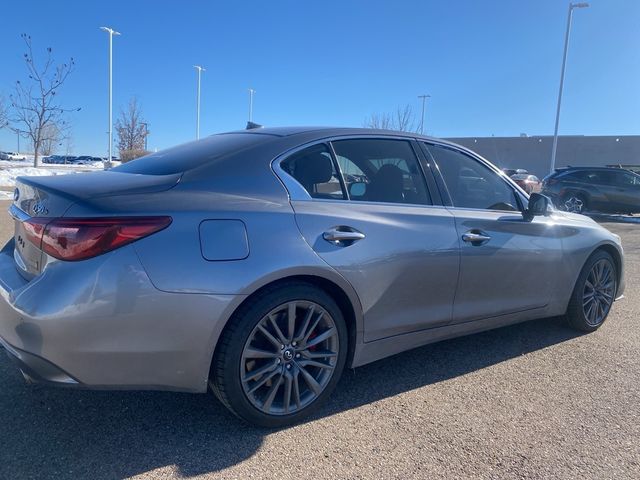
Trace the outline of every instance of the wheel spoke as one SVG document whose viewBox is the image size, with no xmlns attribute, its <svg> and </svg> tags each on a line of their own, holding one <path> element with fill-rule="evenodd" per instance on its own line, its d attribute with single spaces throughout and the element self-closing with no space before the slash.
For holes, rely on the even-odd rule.
<svg viewBox="0 0 640 480">
<path fill-rule="evenodd" d="M 283 374 L 281 373 L 277 380 L 273 383 L 268 392 L 262 407 L 265 411 L 269 411 L 277 393 L 282 383 Z"/>
<path fill-rule="evenodd" d="M 593 277 L 590 274 L 589 276 L 585 283 L 585 289 L 589 288 L 589 293 L 592 293 L 595 289 L 593 284 L 589 279 Z"/>
<path fill-rule="evenodd" d="M 316 367 L 320 368 L 329 369 L 333 368 L 331 365 L 323 363 L 318 361 L 312 360 L 302 360 L 298 362 L 298 364 L 303 367 Z"/>
<path fill-rule="evenodd" d="M 305 316 L 305 318 L 301 327 L 297 335 L 296 334 L 295 340 L 299 341 L 303 339 L 307 328 L 308 328 L 309 324 L 310 321 L 315 311 L 315 305 L 312 305 L 308 310 Z"/>
<path fill-rule="evenodd" d="M 284 345 L 288 343 L 286 338 L 280 329 L 276 321 L 273 316 L 274 315 L 269 315 L 269 319 L 271 324 L 272 325 L 277 336 L 280 341 L 280 345 Z"/>
<path fill-rule="evenodd" d="M 585 317 L 590 321 L 594 320 L 593 319 L 593 315 L 592 313 L 595 307 L 595 301 L 593 301 L 589 306 L 586 312 L 585 313 Z"/>
<path fill-rule="evenodd" d="M 301 400 L 299 384 L 299 372 L 297 369 L 293 375 L 293 395 L 296 406 L 297 409 L 301 408 Z"/>
<path fill-rule="evenodd" d="M 280 349 L 281 343 L 269 332 L 260 324 L 259 326 L 258 324 L 258 329 L 267 339 L 271 343 L 278 349 Z"/>
<path fill-rule="evenodd" d="M 299 366 L 300 373 L 301 373 L 305 381 L 311 390 L 317 395 L 321 394 L 322 388 L 320 385 L 310 373 L 303 367 Z"/>
<path fill-rule="evenodd" d="M 273 362 L 249 372 L 243 377 L 242 382 L 246 383 L 257 379 L 263 375 L 272 371 L 277 367 L 278 363 L 274 360 Z"/>
<path fill-rule="evenodd" d="M 308 330 L 305 335 L 303 339 L 303 342 L 307 342 L 311 334 L 312 334 L 319 323 L 323 316 L 323 315 L 324 314 L 320 313 L 312 325 Z"/>
<path fill-rule="evenodd" d="M 255 384 L 251 388 L 248 392 L 250 394 L 254 392 L 259 388 L 266 384 L 273 377 L 280 372 L 276 369 L 267 375 Z"/>
<path fill-rule="evenodd" d="M 244 352 L 244 358 L 277 358 L 280 354 L 277 352 L 269 352 L 269 351 L 257 348 L 247 348 Z"/>
<path fill-rule="evenodd" d="M 606 300 L 608 304 L 610 303 L 613 298 L 613 294 L 612 296 L 608 291 L 603 291 L 601 292 L 600 292 L 603 297 L 605 297 Z"/>
<path fill-rule="evenodd" d="M 288 413 L 290 405 L 292 393 L 292 389 L 293 381 L 292 375 L 289 373 L 285 375 L 285 383 L 283 401 L 283 406 L 285 413 Z"/>
<path fill-rule="evenodd" d="M 296 309 L 296 302 L 291 302 L 288 306 L 287 318 L 288 322 L 288 343 L 291 343 L 293 341 L 295 333 Z"/>
<path fill-rule="evenodd" d="M 306 358 L 311 359 L 318 358 L 316 359 L 325 358 L 334 358 L 338 356 L 337 352 L 316 350 L 314 351 L 306 351 L 301 354 Z"/>
<path fill-rule="evenodd" d="M 306 344 L 307 348 L 308 348 L 312 347 L 321 343 L 332 336 L 337 334 L 337 330 L 333 327 L 314 338 Z"/>
<path fill-rule="evenodd" d="M 586 308 L 590 303 L 594 301 L 594 300 L 593 296 L 588 296 L 586 300 L 586 301 L 583 302 L 583 308 Z"/>
</svg>

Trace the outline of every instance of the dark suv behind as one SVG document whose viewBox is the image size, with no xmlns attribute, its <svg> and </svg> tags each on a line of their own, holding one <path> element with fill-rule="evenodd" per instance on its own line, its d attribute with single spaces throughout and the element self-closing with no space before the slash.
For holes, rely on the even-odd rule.
<svg viewBox="0 0 640 480">
<path fill-rule="evenodd" d="M 600 167 L 569 167 L 557 169 L 543 180 L 541 193 L 550 196 L 557 208 L 571 212 L 582 213 L 588 210 L 612 213 L 631 213 L 640 212 L 640 175 L 624 169 Z"/>
</svg>

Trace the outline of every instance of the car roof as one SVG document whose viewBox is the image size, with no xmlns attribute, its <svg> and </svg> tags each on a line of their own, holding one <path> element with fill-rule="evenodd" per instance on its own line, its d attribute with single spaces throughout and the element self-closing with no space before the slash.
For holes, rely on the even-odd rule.
<svg viewBox="0 0 640 480">
<path fill-rule="evenodd" d="M 587 166 L 569 166 L 567 167 L 560 167 L 555 169 L 556 172 L 564 172 L 580 170 L 588 170 L 609 171 L 629 171 L 625 169 L 617 167 L 609 167 Z"/>
<path fill-rule="evenodd" d="M 416 133 L 383 129 L 365 128 L 343 127 L 315 126 L 282 126 L 280 127 L 263 127 L 245 130 L 241 130 L 226 132 L 236 134 L 241 133 L 273 136 L 278 137 L 286 137 L 304 134 L 315 134 L 319 138 L 344 135 L 379 135 L 398 136 L 410 138 L 417 138 L 453 144 L 453 143 Z"/>
</svg>

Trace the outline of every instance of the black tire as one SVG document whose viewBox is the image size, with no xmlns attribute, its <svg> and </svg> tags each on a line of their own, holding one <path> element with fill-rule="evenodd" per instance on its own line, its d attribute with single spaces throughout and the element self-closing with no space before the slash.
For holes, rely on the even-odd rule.
<svg viewBox="0 0 640 480">
<path fill-rule="evenodd" d="M 220 339 L 212 363 L 209 383 L 215 395 L 229 410 L 241 419 L 252 424 L 269 428 L 276 428 L 294 424 L 313 413 L 328 399 L 339 380 L 347 358 L 348 342 L 348 334 L 343 314 L 334 300 L 324 291 L 308 283 L 293 281 L 268 287 L 246 302 L 234 313 Z M 324 388 L 308 405 L 301 407 L 293 413 L 268 414 L 259 409 L 250 399 L 241 380 L 241 374 L 252 372 L 246 370 L 244 350 L 255 338 L 256 329 L 272 311 L 292 302 L 316 304 L 330 316 L 337 331 L 337 340 L 333 334 L 332 340 L 338 349 L 332 375 L 326 381 Z M 278 358 L 278 369 L 282 368 L 278 382 L 292 373 L 284 372 L 284 363 Z M 299 360 L 290 360 L 289 368 L 297 369 Z M 302 383 L 296 390 L 299 398 Z M 289 382 L 289 398 L 291 398 L 291 387 Z"/>
<path fill-rule="evenodd" d="M 582 269 L 572 293 L 567 312 L 566 319 L 569 326 L 580 331 L 587 332 L 592 332 L 596 330 L 603 324 L 607 317 L 616 295 L 618 275 L 616 265 L 610 254 L 602 250 L 598 250 L 589 257 Z M 589 310 L 590 302 L 585 307 L 585 297 L 590 289 L 587 285 L 587 280 L 594 277 L 590 277 L 596 265 L 606 265 L 610 270 L 611 281 L 612 283 L 610 293 L 611 298 L 609 303 L 602 309 L 602 319 L 595 321 L 587 315 L 593 312 Z"/>
<path fill-rule="evenodd" d="M 564 195 L 561 200 L 561 209 L 568 212 L 577 213 L 583 214 L 587 212 L 589 204 L 588 199 L 583 193 L 571 192 Z M 578 204 L 580 206 L 579 211 L 577 208 Z"/>
</svg>

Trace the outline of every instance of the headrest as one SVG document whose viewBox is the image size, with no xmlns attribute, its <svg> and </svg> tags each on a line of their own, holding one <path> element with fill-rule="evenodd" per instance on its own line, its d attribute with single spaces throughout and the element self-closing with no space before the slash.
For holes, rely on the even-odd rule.
<svg viewBox="0 0 640 480">
<path fill-rule="evenodd" d="M 385 179 L 385 183 L 398 184 L 402 184 L 403 180 L 403 174 L 402 170 L 398 167 L 392 164 L 384 164 L 376 173 L 376 179 Z"/>
<path fill-rule="evenodd" d="M 308 189 L 315 184 L 324 183 L 328 182 L 331 178 L 333 174 L 333 166 L 330 158 L 320 153 L 312 153 L 310 155 L 300 158 L 296 164 L 294 177 L 299 181 Z"/>
</svg>

